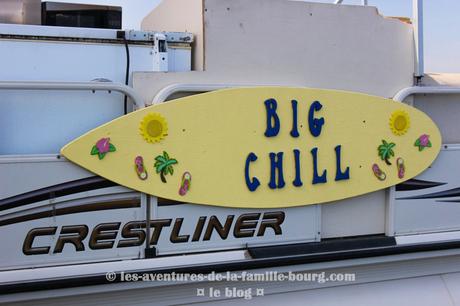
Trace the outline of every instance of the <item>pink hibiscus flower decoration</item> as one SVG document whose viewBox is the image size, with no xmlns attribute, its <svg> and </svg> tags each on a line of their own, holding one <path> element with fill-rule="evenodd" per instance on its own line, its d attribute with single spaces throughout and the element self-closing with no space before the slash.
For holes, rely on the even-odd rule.
<svg viewBox="0 0 460 306">
<path fill-rule="evenodd" d="M 429 139 L 429 135 L 425 134 L 422 134 L 416 141 L 414 145 L 418 147 L 419 149 L 419 151 L 421 151 L 427 147 L 431 147 L 432 145 Z"/>
<path fill-rule="evenodd" d="M 109 152 L 110 146 L 110 138 L 102 138 L 96 143 L 96 147 L 99 151 L 99 153 L 105 153 Z"/>
<path fill-rule="evenodd" d="M 102 160 L 108 152 L 113 152 L 117 151 L 114 145 L 110 143 L 110 138 L 106 137 L 108 138 L 102 138 L 96 142 L 96 144 L 92 147 L 91 154 L 92 155 L 98 155 L 99 159 Z"/>
</svg>

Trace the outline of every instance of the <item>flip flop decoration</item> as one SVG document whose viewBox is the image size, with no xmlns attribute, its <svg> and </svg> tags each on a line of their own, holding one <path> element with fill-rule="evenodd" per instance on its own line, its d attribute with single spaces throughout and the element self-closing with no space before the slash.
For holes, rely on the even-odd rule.
<svg viewBox="0 0 460 306">
<path fill-rule="evenodd" d="M 373 164 L 372 166 L 372 170 L 374 174 L 378 179 L 382 181 L 386 179 L 386 174 L 381 170 L 377 164 Z"/>
<path fill-rule="evenodd" d="M 404 178 L 405 172 L 405 168 L 404 161 L 403 159 L 399 157 L 396 161 L 398 172 L 398 176 L 400 179 Z"/>
<path fill-rule="evenodd" d="M 144 165 L 142 156 L 137 156 L 134 161 L 135 165 L 135 169 L 136 173 L 141 180 L 145 180 L 148 178 L 148 174 L 146 170 Z"/>
<path fill-rule="evenodd" d="M 191 186 L 191 174 L 188 172 L 184 172 L 184 174 L 183 174 L 179 191 L 179 193 L 182 197 L 183 196 L 187 193 Z"/>
</svg>

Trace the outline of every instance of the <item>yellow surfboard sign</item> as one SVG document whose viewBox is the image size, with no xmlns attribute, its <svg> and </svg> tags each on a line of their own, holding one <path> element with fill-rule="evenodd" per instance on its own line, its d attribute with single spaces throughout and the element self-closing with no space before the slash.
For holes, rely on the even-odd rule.
<svg viewBox="0 0 460 306">
<path fill-rule="evenodd" d="M 116 119 L 89 132 L 66 145 L 60 152 L 69 160 L 99 175 L 119 184 L 151 195 L 183 202 L 229 207 L 261 208 L 288 207 L 329 202 L 364 194 L 391 186 L 416 176 L 430 166 L 440 151 L 441 137 L 438 128 L 426 114 L 410 106 L 387 99 L 363 94 L 331 90 L 276 87 L 259 87 L 222 90 L 183 98 L 142 109 Z"/>
</svg>

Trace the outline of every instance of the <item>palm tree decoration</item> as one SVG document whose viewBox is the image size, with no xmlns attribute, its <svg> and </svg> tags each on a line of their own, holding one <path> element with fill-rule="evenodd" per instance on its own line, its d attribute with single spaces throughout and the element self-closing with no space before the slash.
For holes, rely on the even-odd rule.
<svg viewBox="0 0 460 306">
<path fill-rule="evenodd" d="M 154 166 L 156 169 L 156 173 L 160 173 L 160 177 L 162 182 L 165 183 L 167 182 L 165 177 L 168 173 L 172 176 L 174 172 L 173 165 L 178 163 L 177 159 L 171 158 L 170 160 L 168 153 L 165 151 L 163 151 L 163 155 L 159 155 L 155 158 L 156 162 L 155 162 Z"/>
<path fill-rule="evenodd" d="M 393 149 L 395 146 L 395 144 L 393 143 L 388 143 L 384 140 L 382 140 L 382 143 L 378 148 L 379 155 L 382 160 L 384 160 L 387 165 L 391 165 L 389 158 L 392 156 L 394 156 L 394 152 Z"/>
</svg>

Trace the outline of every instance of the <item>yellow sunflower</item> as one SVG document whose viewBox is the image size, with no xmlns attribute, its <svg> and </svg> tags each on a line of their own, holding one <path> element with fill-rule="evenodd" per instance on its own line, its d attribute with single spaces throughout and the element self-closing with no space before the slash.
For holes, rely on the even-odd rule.
<svg viewBox="0 0 460 306">
<path fill-rule="evenodd" d="M 147 142 L 152 143 L 159 142 L 167 136 L 168 128 L 166 120 L 158 113 L 148 113 L 143 119 L 140 124 L 140 133 Z"/>
<path fill-rule="evenodd" d="M 390 118 L 390 123 L 389 121 L 391 131 L 396 135 L 400 136 L 405 134 L 408 130 L 410 126 L 410 119 L 408 113 L 402 110 L 398 110 L 393 112 Z"/>
</svg>

